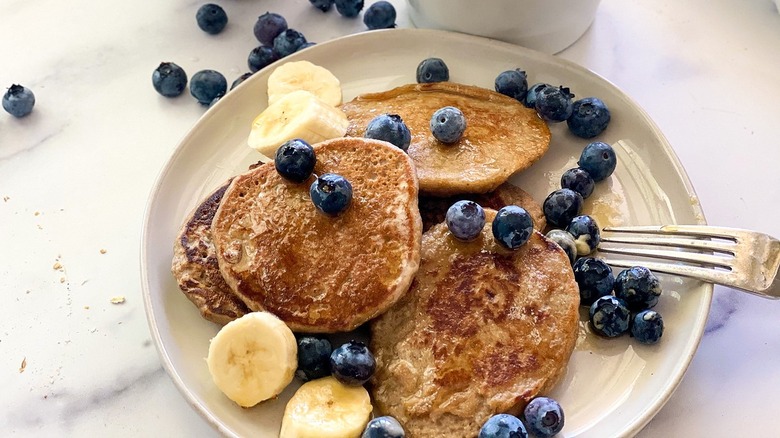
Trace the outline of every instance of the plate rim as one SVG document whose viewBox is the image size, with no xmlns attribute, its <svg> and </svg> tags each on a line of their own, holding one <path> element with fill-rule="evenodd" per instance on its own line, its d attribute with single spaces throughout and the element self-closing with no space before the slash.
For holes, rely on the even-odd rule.
<svg viewBox="0 0 780 438">
<path fill-rule="evenodd" d="M 697 194 L 683 165 L 663 133 L 645 110 L 629 95 L 611 81 L 586 67 L 569 60 L 498 40 L 456 32 L 428 29 L 403 28 L 368 31 L 342 36 L 313 46 L 276 61 L 255 73 L 209 108 L 202 116 L 198 118 L 178 142 L 174 150 L 166 160 L 155 179 L 146 201 L 143 217 L 139 259 L 142 294 L 147 321 L 161 364 L 186 402 L 213 428 L 224 436 L 235 437 L 239 436 L 214 415 L 203 407 L 185 383 L 173 365 L 170 355 L 163 342 L 153 310 L 151 291 L 149 285 L 149 269 L 147 265 L 149 251 L 148 242 L 151 216 L 162 188 L 162 183 L 171 172 L 171 168 L 177 157 L 182 154 L 185 146 L 197 132 L 199 128 L 214 117 L 216 109 L 229 104 L 246 84 L 259 79 L 258 73 L 272 70 L 283 63 L 304 59 L 307 53 L 326 50 L 353 40 L 377 38 L 384 34 L 417 34 L 419 38 L 432 38 L 451 43 L 460 41 L 500 47 L 526 56 L 544 60 L 551 60 L 565 68 L 575 70 L 594 77 L 608 85 L 629 102 L 661 141 L 656 146 L 661 147 L 673 165 L 673 171 L 678 174 L 685 190 L 692 195 L 691 206 L 700 224 L 707 224 L 706 219 Z M 677 389 L 692 361 L 704 335 L 714 288 L 712 284 L 705 283 L 701 285 L 704 303 L 694 316 L 698 321 L 699 332 L 690 340 L 687 350 L 683 352 L 686 360 L 681 362 L 674 377 L 644 410 L 641 414 L 627 424 L 628 428 L 619 436 L 633 436 L 643 429 L 659 412 Z"/>
</svg>

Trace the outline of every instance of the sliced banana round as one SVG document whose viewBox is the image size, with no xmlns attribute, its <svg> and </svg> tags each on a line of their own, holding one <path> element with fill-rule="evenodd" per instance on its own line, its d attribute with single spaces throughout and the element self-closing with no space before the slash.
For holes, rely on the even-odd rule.
<svg viewBox="0 0 780 438">
<path fill-rule="evenodd" d="M 347 117 L 341 110 L 324 102 L 313 94 L 304 90 L 298 90 L 287 94 L 267 108 L 255 118 L 247 141 L 249 146 L 255 149 L 260 153 L 269 157 L 275 156 L 276 151 L 280 145 L 289 140 L 296 138 L 302 139 L 311 144 L 345 135 L 349 124 Z"/>
<path fill-rule="evenodd" d="M 335 107 L 342 103 L 342 92 L 339 80 L 327 69 L 307 61 L 297 61 L 286 63 L 276 68 L 270 75 L 268 79 L 268 102 L 270 106 L 285 95 L 298 90 L 305 90 L 312 93 L 328 104 Z"/>
<path fill-rule="evenodd" d="M 279 438 L 359 438 L 370 418 L 372 407 L 369 394 L 363 386 L 354 387 L 344 385 L 333 377 L 329 376 L 307 382 L 298 389 L 286 405 Z"/>
<path fill-rule="evenodd" d="M 243 407 L 249 407 L 280 394 L 292 380 L 297 366 L 297 341 L 288 326 L 271 313 L 262 311 L 249 313 L 223 326 L 210 343 L 207 360 L 209 371 L 216 386 L 229 398 Z"/>
</svg>

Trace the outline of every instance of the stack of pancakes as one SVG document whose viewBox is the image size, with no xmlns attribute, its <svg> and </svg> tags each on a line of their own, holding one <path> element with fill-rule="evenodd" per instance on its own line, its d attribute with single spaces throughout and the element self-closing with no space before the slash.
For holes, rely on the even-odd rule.
<svg viewBox="0 0 780 438">
<path fill-rule="evenodd" d="M 486 89 L 450 83 L 408 85 L 385 92 L 360 96 L 341 107 L 351 121 L 348 136 L 314 145 L 317 161 L 314 174 L 339 173 L 354 186 L 351 206 L 336 218 L 317 212 L 307 193 L 314 176 L 300 185 L 282 179 L 270 162 L 233 178 L 205 199 L 185 222 L 174 246 L 173 272 L 181 289 L 208 320 L 222 324 L 251 311 L 267 310 L 281 318 L 294 332 L 327 333 L 350 331 L 370 321 L 371 345 L 379 366 L 371 383 L 375 405 L 381 414 L 394 416 L 403 424 L 409 436 L 475 436 L 485 419 L 498 412 L 518 413 L 532 397 L 549 390 L 561 378 L 577 338 L 579 294 L 566 254 L 538 232 L 518 251 L 505 250 L 493 240 L 490 226 L 496 209 L 512 204 L 524 207 L 533 217 L 537 231 L 545 227 L 541 207 L 524 191 L 506 182 L 509 176 L 530 166 L 546 152 L 551 134 L 543 120 L 515 100 Z M 487 209 L 488 224 L 473 242 L 460 242 L 452 237 L 443 221 L 447 208 L 459 199 L 473 199 Z M 388 143 L 361 138 L 368 121 L 382 113 L 399 114 L 413 134 L 407 154 Z M 468 127 L 456 144 L 444 145 L 431 136 L 428 125 L 432 112 L 444 106 L 456 106 L 465 114 Z"/>
</svg>

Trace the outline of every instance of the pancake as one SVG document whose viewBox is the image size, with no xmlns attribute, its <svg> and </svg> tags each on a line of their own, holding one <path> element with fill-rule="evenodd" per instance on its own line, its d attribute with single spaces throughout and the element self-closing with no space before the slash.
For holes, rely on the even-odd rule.
<svg viewBox="0 0 780 438">
<path fill-rule="evenodd" d="M 213 222 L 212 230 L 219 265 L 226 282 L 251 310 L 267 310 L 282 319 L 293 331 L 319 333 L 349 331 L 384 312 L 406 292 L 419 265 L 421 233 L 421 221 L 417 204 L 418 186 L 412 162 L 404 152 L 386 142 L 357 138 L 339 138 L 314 145 L 317 161 L 314 174 L 337 173 L 348 179 L 354 189 L 351 206 L 338 217 L 330 217 L 316 210 L 309 196 L 309 188 L 315 177 L 301 184 L 287 182 L 276 171 L 272 162 L 235 177 L 225 194 Z"/>
<path fill-rule="evenodd" d="M 388 91 L 362 95 L 340 106 L 351 122 L 346 135 L 362 137 L 369 122 L 379 114 L 399 114 L 413 135 L 408 152 L 416 167 L 421 193 L 440 196 L 446 196 L 464 193 L 484 193 L 494 190 L 514 173 L 525 169 L 542 157 L 549 147 L 550 133 L 548 126 L 535 112 L 514 99 L 484 88 L 448 82 L 406 85 Z M 463 137 L 456 143 L 449 145 L 440 142 L 431 135 L 429 123 L 434 111 L 445 106 L 455 106 L 464 113 L 467 124 Z"/>
<path fill-rule="evenodd" d="M 372 398 L 380 414 L 393 416 L 402 423 L 409 437 L 476 437 L 483 422 L 496 413 L 518 414 L 533 397 L 547 393 L 562 377 L 578 336 L 579 313 L 579 293 L 567 256 L 556 244 L 535 231 L 528 242 L 516 251 L 503 250 L 492 238 L 491 223 L 496 211 L 486 210 L 488 222 L 476 241 L 466 243 L 455 240 L 443 223 L 435 226 L 423 235 L 421 266 L 410 290 L 398 303 L 371 324 L 371 347 L 377 362 L 377 370 L 372 380 Z"/>
</svg>

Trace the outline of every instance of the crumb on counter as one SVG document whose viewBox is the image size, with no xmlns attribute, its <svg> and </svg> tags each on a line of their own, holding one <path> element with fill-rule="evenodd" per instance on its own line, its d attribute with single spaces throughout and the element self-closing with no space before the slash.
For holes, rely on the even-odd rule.
<svg viewBox="0 0 780 438">
<path fill-rule="evenodd" d="M 110 301 L 113 304 L 123 304 L 125 301 L 125 297 L 123 296 L 114 296 L 116 297 L 112 297 Z"/>
</svg>

